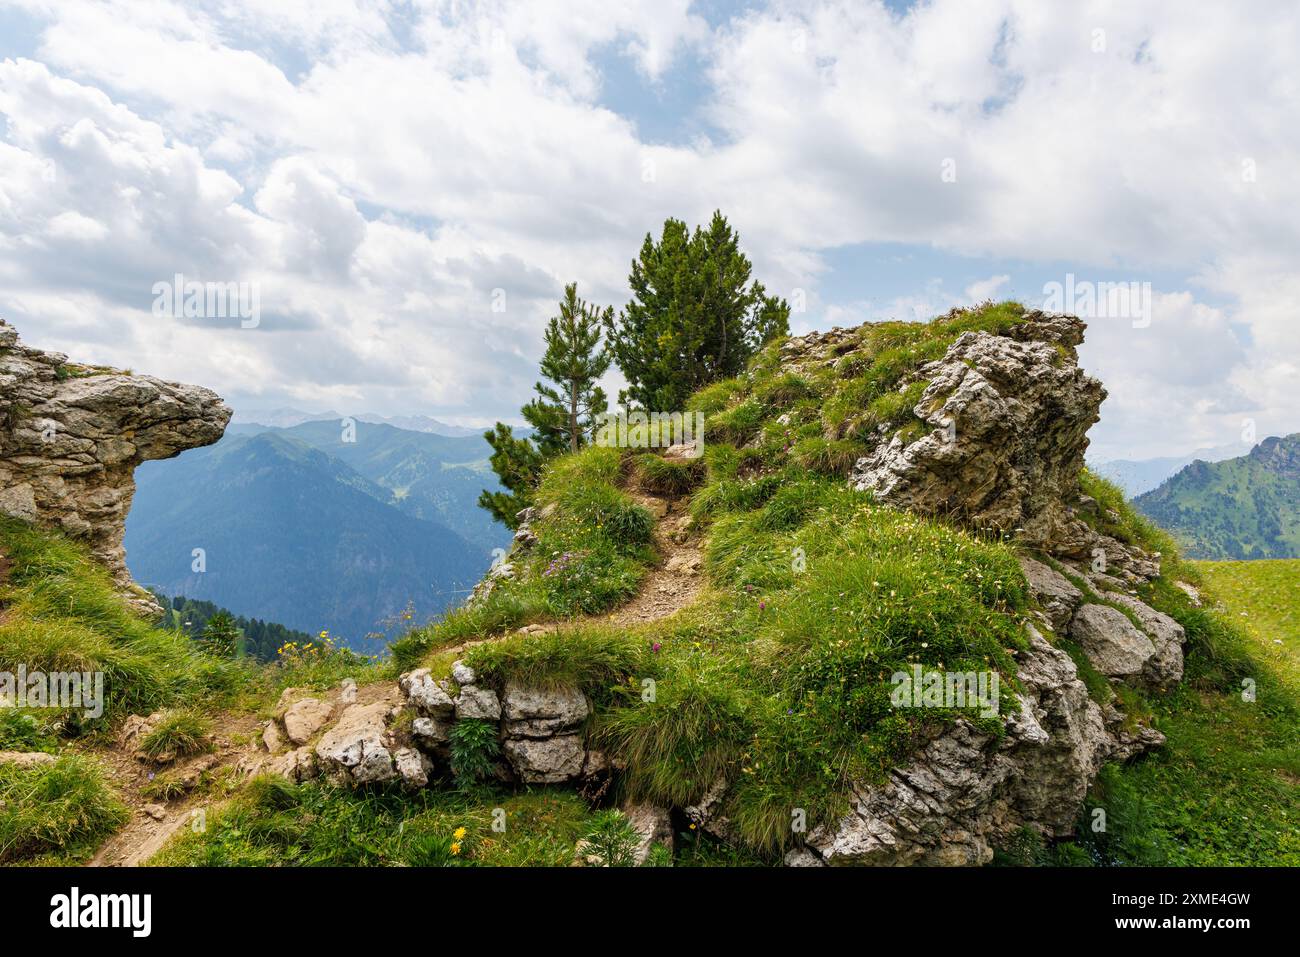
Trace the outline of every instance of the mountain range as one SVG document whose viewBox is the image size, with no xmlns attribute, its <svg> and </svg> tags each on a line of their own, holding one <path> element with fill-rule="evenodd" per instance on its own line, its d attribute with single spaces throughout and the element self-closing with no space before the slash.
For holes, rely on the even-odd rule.
<svg viewBox="0 0 1300 957">
<path fill-rule="evenodd" d="M 1199 449 L 1189 454 L 1141 459 L 1115 459 L 1089 465 L 1093 471 L 1115 483 L 1131 498 L 1153 489 L 1194 461 L 1216 462 L 1239 456 L 1248 451 L 1249 446 L 1244 443 L 1231 443 L 1223 445 Z"/>
<path fill-rule="evenodd" d="M 1194 461 L 1153 490 L 1140 495 L 1133 500 L 1134 507 L 1173 534 L 1189 557 L 1205 559 L 1255 559 L 1300 557 L 1300 432 L 1284 437 L 1269 437 L 1260 442 L 1247 455 L 1218 462 Z"/>
<path fill-rule="evenodd" d="M 136 472 L 137 492 L 126 525 L 127 564 L 137 581 L 165 592 L 213 602 L 237 614 L 269 620 L 315 634 L 323 629 L 358 650 L 379 651 L 378 642 L 364 642 L 365 635 L 386 631 L 408 607 L 417 623 L 437 615 L 461 598 L 491 563 L 493 548 L 508 544 L 510 534 L 475 505 L 480 489 L 498 487 L 485 461 L 490 450 L 481 436 L 452 437 L 357 421 L 349 430 L 338 420 L 319 420 L 279 429 L 257 424 L 233 425 L 219 442 L 169 460 L 145 463 Z M 203 549 L 201 568 L 193 550 Z"/>
<path fill-rule="evenodd" d="M 376 424 L 386 424 L 410 431 L 427 432 L 453 437 L 481 435 L 487 427 L 468 427 L 449 424 L 434 418 L 420 415 L 382 416 L 370 412 L 351 415 L 355 421 Z M 245 425 L 249 424 L 286 428 L 312 421 L 340 421 L 346 417 L 342 414 L 332 411 L 313 413 L 291 408 L 278 408 L 249 412 L 236 411 L 233 420 L 236 424 Z"/>
</svg>

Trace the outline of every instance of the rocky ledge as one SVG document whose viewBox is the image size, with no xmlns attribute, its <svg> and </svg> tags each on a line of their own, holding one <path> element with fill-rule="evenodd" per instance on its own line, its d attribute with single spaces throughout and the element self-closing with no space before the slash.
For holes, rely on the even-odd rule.
<svg viewBox="0 0 1300 957">
<path fill-rule="evenodd" d="M 22 346 L 15 330 L 0 319 L 0 512 L 58 529 L 87 543 L 123 586 L 130 585 L 122 543 L 125 520 L 134 491 L 134 470 L 142 461 L 172 457 L 186 449 L 211 444 L 221 437 L 232 411 L 210 390 L 107 368 L 70 363 L 66 356 Z M 148 598 L 134 592 L 130 597 L 141 610 L 155 610 Z"/>
</svg>

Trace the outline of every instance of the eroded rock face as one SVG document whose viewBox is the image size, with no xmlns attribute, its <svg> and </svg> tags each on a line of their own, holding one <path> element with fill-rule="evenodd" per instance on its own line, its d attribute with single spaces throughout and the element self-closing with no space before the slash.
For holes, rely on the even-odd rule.
<svg viewBox="0 0 1300 957">
<path fill-rule="evenodd" d="M 540 739 L 522 738 L 507 738 L 503 744 L 503 752 L 520 781 L 524 783 L 561 783 L 576 779 L 582 774 L 586 753 L 583 738 L 576 733 Z"/>
<path fill-rule="evenodd" d="M 1074 349 L 1082 342 L 1084 325 L 1078 318 L 1032 313 L 1013 338 L 980 332 L 965 332 L 940 359 L 924 365 L 917 374 L 929 383 L 914 410 L 934 431 L 909 443 L 896 435 L 859 462 L 852 476 L 857 489 L 873 492 L 879 500 L 924 513 L 958 517 L 978 526 L 1014 531 L 1029 544 L 1049 542 L 1067 518 L 1062 508 L 1077 495 L 1089 427 L 1098 419 L 1105 388 L 1078 368 Z"/>
<path fill-rule="evenodd" d="M 381 783 L 392 780 L 398 776 L 387 734 L 387 717 L 390 707 L 384 701 L 366 705 L 354 704 L 344 710 L 336 725 L 324 734 L 314 750 L 317 762 L 326 774 L 335 779 L 355 784 Z"/>
<path fill-rule="evenodd" d="M 1111 594 L 1109 598 L 1131 610 L 1140 623 L 1141 627 L 1154 646 L 1154 652 L 1145 664 L 1142 672 L 1144 681 L 1153 688 L 1165 688 L 1178 683 L 1182 679 L 1184 662 L 1183 645 L 1186 636 L 1183 626 L 1169 616 L 1152 608 L 1134 597 L 1122 594 Z"/>
<path fill-rule="evenodd" d="M 1084 518 L 1091 500 L 1080 494 L 1079 477 L 1088 443 L 1087 430 L 1097 420 L 1106 389 L 1078 367 L 1076 347 L 1083 341 L 1085 325 L 1079 318 L 1031 312 L 1005 335 L 969 331 L 959 337 L 939 360 L 926 363 L 899 387 L 923 380 L 927 386 L 912 411 L 932 428 L 926 434 L 909 440 L 900 432 L 884 438 L 855 465 L 850 481 L 886 504 L 1014 534 L 1023 544 L 1065 560 L 1090 564 L 1099 558 L 1127 581 L 1145 581 L 1159 574 L 1159 559 L 1102 533 Z M 853 347 L 849 332 L 834 330 L 786 342 L 782 355 L 831 354 Z"/>
<path fill-rule="evenodd" d="M 1071 625 L 1071 633 L 1100 672 L 1110 678 L 1130 678 L 1141 674 L 1148 661 L 1155 654 L 1155 648 L 1150 639 L 1121 612 L 1107 605 L 1085 604 L 1077 613 Z"/>
<path fill-rule="evenodd" d="M 575 729 L 583 723 L 591 711 L 585 696 L 575 688 L 538 689 L 525 687 L 517 682 L 507 682 L 502 698 L 503 715 L 506 720 L 506 734 L 512 737 L 543 738 Z"/>
<path fill-rule="evenodd" d="M 1022 556 L 1020 563 L 1031 590 L 1044 612 L 1053 631 L 1063 633 L 1071 621 L 1076 610 L 1083 601 L 1083 593 L 1063 575 L 1047 565 L 1027 556 Z"/>
<path fill-rule="evenodd" d="M 1020 656 L 1018 674 L 1027 692 L 1021 699 L 1021 712 L 1008 720 L 1006 734 L 1000 739 L 984 734 L 963 719 L 931 742 L 907 766 L 893 770 L 883 785 L 856 789 L 853 810 L 834 826 L 815 829 L 787 858 L 789 864 L 952 865 L 984 864 L 992 858 L 993 847 L 1027 824 L 1049 837 L 1069 834 L 1092 776 L 1115 747 L 1105 728 L 1101 709 L 1088 695 L 1072 660 L 1031 629 L 1031 648 Z"/>
<path fill-rule="evenodd" d="M 113 370 L 76 365 L 63 356 L 21 346 L 16 331 L 0 319 L 0 512 L 58 529 L 87 543 L 124 586 L 130 583 L 122 543 L 124 524 L 134 491 L 133 469 L 145 460 L 170 458 L 187 449 L 211 444 L 220 438 L 232 413 L 217 395 L 206 389 Z"/>
</svg>

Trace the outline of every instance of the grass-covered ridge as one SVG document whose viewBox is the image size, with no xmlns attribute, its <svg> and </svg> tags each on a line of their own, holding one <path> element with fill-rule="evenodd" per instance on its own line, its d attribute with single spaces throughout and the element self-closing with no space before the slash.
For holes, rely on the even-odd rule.
<svg viewBox="0 0 1300 957">
<path fill-rule="evenodd" d="M 541 484 L 540 546 L 528 560 L 550 579 L 562 536 L 583 536 L 625 559 L 630 581 L 656 560 L 643 543 L 615 539 L 594 513 L 578 529 L 561 530 L 585 501 L 628 504 L 636 489 L 687 496 L 695 527 L 706 535 L 706 587 L 697 601 L 671 618 L 636 627 L 614 626 L 595 614 L 578 614 L 574 626 L 543 634 L 507 635 L 517 624 L 566 618 L 535 596 L 567 586 L 523 578 L 478 608 L 417 635 L 413 655 L 445 668 L 437 648 L 492 636 L 464 654 L 488 681 L 578 684 L 596 701 L 592 740 L 625 760 L 624 794 L 680 807 L 698 802 L 719 778 L 731 782 L 723 811 L 743 845 L 772 859 L 789 839 L 792 808 L 806 811 L 810 828 L 844 811 L 849 782 L 875 780 L 956 715 L 953 711 L 891 708 L 889 675 L 915 664 L 947 671 L 998 671 L 1004 696 L 1016 688 L 1011 650 L 1024 646 L 1023 620 L 1031 608 L 1013 544 L 877 505 L 843 480 L 857 458 L 897 432 L 914 439 L 929 429 L 912 411 L 926 384 L 917 371 L 968 330 L 1003 333 L 1022 320 L 1022 307 L 1011 303 L 949 314 L 929 324 L 885 323 L 842 333 L 827 362 L 772 342 L 742 375 L 696 393 L 689 406 L 706 414 L 704 463 L 686 472 L 642 450 L 589 449 L 553 464 Z M 1194 842 L 1176 823 L 1194 805 L 1206 830 L 1225 829 L 1249 790 L 1277 797 L 1295 763 L 1294 749 L 1280 740 L 1296 701 L 1260 665 L 1222 613 L 1194 606 L 1173 580 L 1201 582 L 1197 569 L 1179 559 L 1171 537 L 1136 512 L 1115 487 L 1085 471 L 1080 489 L 1097 504 L 1079 513 L 1099 531 L 1163 556 L 1166 573 L 1141 596 L 1185 625 L 1188 635 L 1187 687 L 1160 701 L 1111 686 L 1066 639 L 1050 636 L 1073 653 L 1093 696 L 1108 702 L 1118 693 L 1133 719 L 1153 722 L 1170 736 L 1169 752 L 1104 774 L 1091 799 L 1107 803 L 1114 826 L 1102 837 L 1087 831 L 1053 851 L 1057 863 L 1141 863 L 1180 858 Z M 1198 861 L 1266 860 L 1269 853 L 1290 854 L 1283 835 L 1297 811 L 1294 798 L 1278 798 L 1261 818 L 1266 836 L 1251 851 L 1209 850 Z M 1259 770 L 1234 781 L 1214 744 L 1214 726 L 1227 720 L 1225 734 Z M 1241 711 L 1238 685 L 1249 674 L 1261 680 L 1261 705 Z M 611 609 L 625 593 L 612 573 L 589 612 Z M 1072 574 L 1096 602 L 1109 599 Z M 1001 721 L 982 721 L 995 734 Z"/>
<path fill-rule="evenodd" d="M 441 666 L 437 648 L 498 636 L 467 651 L 468 661 L 489 681 L 563 682 L 580 685 L 598 703 L 590 734 L 629 764 L 622 781 L 626 796 L 680 806 L 696 803 L 720 777 L 731 782 L 725 812 L 748 847 L 767 853 L 779 852 L 789 839 L 792 809 L 801 808 L 813 827 L 843 812 L 851 782 L 877 779 L 958 712 L 892 708 L 890 676 L 915 664 L 946 671 L 998 671 L 1004 698 L 1015 688 L 1012 650 L 1025 645 L 1022 620 L 1029 607 L 1026 587 L 1011 544 L 874 504 L 843 481 L 854 461 L 894 431 L 923 428 L 911 410 L 925 385 L 916 372 L 968 330 L 1001 332 L 1022 321 L 1023 308 L 1011 303 L 947 315 L 929 324 L 888 323 L 852 330 L 825 363 L 781 361 L 783 340 L 768 345 L 743 376 L 707 387 L 690 404 L 706 414 L 704 462 L 686 468 L 637 449 L 589 448 L 551 464 L 538 491 L 537 545 L 524 558 L 519 578 L 497 586 L 488 599 L 402 641 L 396 650 L 405 665 L 423 657 Z M 687 496 L 696 528 L 707 535 L 706 587 L 699 601 L 668 619 L 634 627 L 612 625 L 597 616 L 629 597 L 655 557 L 649 529 L 632 497 L 637 489 Z M 501 638 L 522 623 L 580 618 L 573 629 Z M 979 717 L 972 706 L 963 715 L 1000 734 L 1001 721 Z"/>
</svg>

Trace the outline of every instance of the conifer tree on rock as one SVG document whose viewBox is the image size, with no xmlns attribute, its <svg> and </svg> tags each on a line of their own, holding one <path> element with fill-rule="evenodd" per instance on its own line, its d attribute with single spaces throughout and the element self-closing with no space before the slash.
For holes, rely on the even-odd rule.
<svg viewBox="0 0 1300 957">
<path fill-rule="evenodd" d="M 697 227 L 692 235 L 683 221 L 668 218 L 657 244 L 648 233 L 628 278 L 634 296 L 615 321 L 611 315 L 606 320 L 607 338 L 617 364 L 630 384 L 625 399 L 643 409 L 666 412 L 681 410 L 692 393 L 710 382 L 739 374 L 760 347 L 789 331 L 789 304 L 783 299 L 767 295 L 762 283 L 751 281 L 752 263 L 739 249 L 739 237 L 719 210 L 715 212 L 707 228 Z"/>
<path fill-rule="evenodd" d="M 601 341 L 602 328 L 613 322 L 613 307 L 608 307 L 602 312 L 577 296 L 575 283 L 569 283 L 559 304 L 559 314 L 549 320 L 545 334 L 546 350 L 540 364 L 541 375 L 551 384 L 535 383 L 536 396 L 520 410 L 524 418 L 535 430 L 531 437 L 517 438 L 508 424 L 498 422 L 484 437 L 494 449 L 489 461 L 506 492 L 482 491 L 478 504 L 509 528 L 518 527 L 517 514 L 528 506 L 546 460 L 558 454 L 576 451 L 590 441 L 598 425 L 598 417 L 607 410 L 607 396 L 596 383 L 609 367 L 613 357 Z"/>
<path fill-rule="evenodd" d="M 569 283 L 559 306 L 559 315 L 550 319 L 545 333 L 546 351 L 539 366 L 542 376 L 554 385 L 536 383 L 535 390 L 539 395 L 521 409 L 524 418 L 536 429 L 538 445 L 545 456 L 564 449 L 574 453 L 591 438 L 597 424 L 596 418 L 607 410 L 606 394 L 596 383 L 608 370 L 612 356 L 601 342 L 602 326 L 613 321 L 614 309 L 608 306 L 603 313 L 576 296 L 576 283 Z"/>
</svg>

